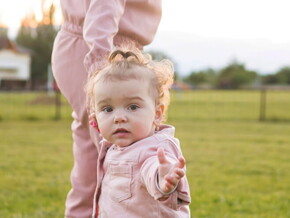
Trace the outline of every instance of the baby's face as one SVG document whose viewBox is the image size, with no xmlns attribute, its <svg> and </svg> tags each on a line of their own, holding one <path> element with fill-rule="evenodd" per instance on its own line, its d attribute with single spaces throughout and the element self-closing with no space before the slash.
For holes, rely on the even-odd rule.
<svg viewBox="0 0 290 218">
<path fill-rule="evenodd" d="M 149 93 L 149 82 L 136 79 L 127 80 L 105 81 L 107 82 L 100 81 L 96 84 L 95 93 L 96 105 L 95 103 L 96 113 L 96 117 L 100 131 L 103 137 L 108 141 L 121 147 L 124 147 L 149 136 L 153 134 L 155 130 L 154 121 L 160 118 L 161 115 L 156 108 L 154 99 Z"/>
</svg>

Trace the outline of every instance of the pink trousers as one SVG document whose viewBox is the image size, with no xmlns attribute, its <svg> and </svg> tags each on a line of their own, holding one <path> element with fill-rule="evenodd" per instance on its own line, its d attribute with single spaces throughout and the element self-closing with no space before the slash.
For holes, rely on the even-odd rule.
<svg viewBox="0 0 290 218">
<path fill-rule="evenodd" d="M 62 29 L 58 34 L 55 40 L 52 56 L 52 68 L 55 79 L 62 93 L 68 101 L 73 110 L 73 115 L 74 120 L 72 124 L 74 166 L 71 175 L 71 182 L 72 188 L 68 194 L 66 202 L 66 206 L 65 217 L 91 217 L 93 205 L 93 197 L 97 180 L 96 170 L 98 153 L 99 137 L 96 130 L 89 126 L 88 121 L 88 117 L 86 110 L 84 87 L 87 77 L 87 73 L 83 65 L 84 56 L 88 51 L 88 47 L 80 34 L 67 30 Z"/>
</svg>

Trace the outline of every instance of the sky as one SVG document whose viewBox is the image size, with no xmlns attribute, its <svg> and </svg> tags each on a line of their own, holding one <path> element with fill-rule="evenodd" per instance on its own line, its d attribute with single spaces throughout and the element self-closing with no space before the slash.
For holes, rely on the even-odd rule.
<svg viewBox="0 0 290 218">
<path fill-rule="evenodd" d="M 282 67 L 286 66 L 290 66 L 290 27 L 289 29 L 290 15 L 289 11 L 290 5 L 290 0 L 177 0 L 163 0 L 163 16 L 156 36 L 152 44 L 147 46 L 145 50 L 156 50 L 161 51 L 168 55 L 173 61 L 177 63 L 177 71 L 182 75 L 187 75 L 191 72 L 206 69 L 206 68 L 221 69 L 234 60 L 244 64 L 250 70 L 255 70 L 262 74 L 274 73 Z M 19 23 L 20 18 L 31 11 L 38 11 L 40 7 L 40 0 L 0 0 L 0 21 L 12 27 L 10 33 L 13 35 Z M 50 0 L 58 4 L 59 0 Z"/>
</svg>

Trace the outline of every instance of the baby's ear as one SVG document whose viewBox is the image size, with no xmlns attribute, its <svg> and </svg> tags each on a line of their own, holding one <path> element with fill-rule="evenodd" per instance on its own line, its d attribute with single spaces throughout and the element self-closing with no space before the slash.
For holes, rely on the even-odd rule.
<svg viewBox="0 0 290 218">
<path fill-rule="evenodd" d="M 164 110 L 164 104 L 160 104 L 156 106 L 155 119 L 156 122 L 159 123 L 163 120 Z"/>
</svg>

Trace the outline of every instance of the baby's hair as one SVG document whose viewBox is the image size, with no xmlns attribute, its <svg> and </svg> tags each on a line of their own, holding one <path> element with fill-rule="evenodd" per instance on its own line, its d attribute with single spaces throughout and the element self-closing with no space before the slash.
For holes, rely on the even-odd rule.
<svg viewBox="0 0 290 218">
<path fill-rule="evenodd" d="M 125 52 L 121 50 L 116 50 L 110 54 L 109 58 L 109 62 L 112 63 L 114 60 L 116 56 L 120 54 L 124 59 L 127 59 L 131 56 L 135 58 L 136 58 L 137 61 L 139 61 L 139 57 L 138 59 L 137 55 L 130 51 Z"/>
<path fill-rule="evenodd" d="M 173 84 L 173 80 L 174 70 L 172 62 L 166 59 L 159 61 L 153 61 L 151 55 L 143 53 L 137 48 L 130 49 L 122 47 L 115 50 L 110 54 L 108 59 L 109 65 L 99 71 L 92 74 L 87 83 L 85 89 L 87 96 L 87 100 L 90 100 L 89 104 L 91 107 L 95 105 L 94 92 L 95 86 L 97 82 L 102 81 L 106 82 L 107 81 L 123 80 L 136 79 L 141 79 L 145 80 L 149 79 L 149 86 L 150 84 L 149 92 L 154 98 L 156 105 L 163 104 L 164 106 L 164 115 L 166 114 L 170 100 L 170 95 L 169 90 Z M 162 116 L 164 121 L 167 116 Z"/>
</svg>

